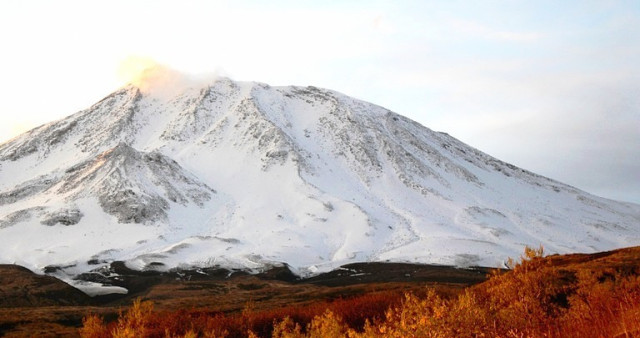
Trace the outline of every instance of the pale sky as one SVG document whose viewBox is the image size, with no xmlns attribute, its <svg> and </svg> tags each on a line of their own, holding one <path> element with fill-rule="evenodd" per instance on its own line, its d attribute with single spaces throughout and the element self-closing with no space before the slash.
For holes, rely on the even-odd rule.
<svg viewBox="0 0 640 338">
<path fill-rule="evenodd" d="M 128 81 L 117 73 L 130 60 L 150 59 L 194 76 L 219 73 L 237 80 L 261 81 L 272 85 L 311 85 L 332 89 L 382 106 L 413 119 L 434 130 L 443 131 L 502 160 L 604 197 L 640 203 L 640 1 L 516 1 L 371 1 L 54 1 L 2 0 L 0 8 L 0 143 L 27 130 L 86 108 Z"/>
</svg>

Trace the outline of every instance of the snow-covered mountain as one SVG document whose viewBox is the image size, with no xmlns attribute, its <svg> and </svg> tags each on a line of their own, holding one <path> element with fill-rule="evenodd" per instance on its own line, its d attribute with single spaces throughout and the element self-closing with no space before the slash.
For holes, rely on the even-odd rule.
<svg viewBox="0 0 640 338">
<path fill-rule="evenodd" d="M 433 131 L 387 109 L 328 90 L 311 87 L 278 87 L 219 78 L 211 83 L 155 93 L 127 85 L 86 110 L 28 132 L 0 146 L 0 263 L 17 263 L 38 272 L 53 264 L 70 277 L 120 259 L 135 269 L 204 266 L 256 269 L 284 261 L 302 275 L 323 271 L 354 261 L 403 261 L 445 264 L 499 266 L 508 257 L 517 257 L 526 245 L 544 245 L 547 252 L 590 252 L 640 244 L 640 205 L 606 200 L 497 160 L 443 133 Z"/>
</svg>

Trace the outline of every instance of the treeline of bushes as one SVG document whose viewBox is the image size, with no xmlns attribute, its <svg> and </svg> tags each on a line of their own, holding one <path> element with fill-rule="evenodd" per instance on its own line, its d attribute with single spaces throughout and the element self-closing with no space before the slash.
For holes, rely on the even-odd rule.
<svg viewBox="0 0 640 338">
<path fill-rule="evenodd" d="M 384 317 L 386 310 L 401 305 L 404 295 L 403 291 L 380 291 L 357 296 L 329 301 L 323 301 L 301 306 L 286 306 L 274 309 L 257 311 L 252 302 L 247 303 L 241 313 L 227 314 L 202 310 L 181 310 L 174 312 L 154 311 L 152 301 L 136 300 L 130 308 L 120 314 L 118 320 L 110 323 L 105 323 L 102 318 L 96 315 L 90 315 L 84 318 L 80 334 L 84 337 L 246 337 L 251 334 L 260 337 L 270 337 L 275 326 L 286 318 L 287 322 L 293 322 L 300 326 L 305 327 L 328 311 L 339 315 L 341 323 L 350 328 L 362 330 L 367 320 Z"/>
<path fill-rule="evenodd" d="M 496 271 L 486 282 L 468 288 L 453 297 L 442 296 L 431 289 L 421 295 L 409 293 L 402 296 L 391 292 L 366 295 L 308 306 L 256 312 L 248 305 L 241 314 L 227 315 L 188 311 L 165 313 L 154 312 L 152 303 L 138 301 L 115 322 L 106 325 L 99 317 L 92 315 L 85 318 L 81 334 L 85 337 L 313 337 L 587 337 L 640 337 L 640 270 L 637 265 L 619 264 L 600 265 L 585 263 L 559 265 L 544 257 L 542 249 L 526 248 L 522 259 L 507 272 Z"/>
</svg>

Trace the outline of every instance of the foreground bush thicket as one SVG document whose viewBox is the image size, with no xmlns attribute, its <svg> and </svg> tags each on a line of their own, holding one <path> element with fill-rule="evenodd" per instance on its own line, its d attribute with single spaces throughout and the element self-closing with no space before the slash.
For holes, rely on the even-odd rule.
<svg viewBox="0 0 640 338">
<path fill-rule="evenodd" d="M 542 249 L 527 248 L 521 262 L 507 272 L 496 272 L 485 282 L 464 290 L 454 297 L 442 297 L 431 289 L 424 295 L 406 294 L 402 300 L 389 293 L 367 295 L 304 307 L 256 312 L 249 306 L 241 314 L 228 315 L 181 311 L 161 314 L 153 312 L 151 303 L 138 301 L 114 323 L 106 325 L 96 316 L 86 316 L 81 334 L 86 337 L 222 337 L 250 336 L 259 337 L 463 337 L 640 337 L 640 272 L 637 266 L 629 268 L 622 264 L 612 267 L 592 265 L 571 265 L 558 267 L 549 259 L 542 257 Z"/>
<path fill-rule="evenodd" d="M 292 306 L 262 311 L 255 310 L 252 303 L 247 303 L 241 313 L 231 314 L 198 310 L 181 310 L 174 312 L 154 312 L 152 302 L 136 300 L 128 310 L 120 314 L 117 321 L 110 323 L 104 323 L 103 319 L 96 315 L 90 315 L 84 318 L 80 334 L 84 337 L 222 337 L 246 337 L 250 333 L 259 337 L 269 337 L 275 327 L 286 328 L 286 323 L 278 323 L 284 319 L 306 328 L 315 318 L 319 318 L 327 311 L 339 314 L 341 325 L 362 330 L 367 319 L 384 317 L 386 309 L 399 305 L 402 301 L 403 293 L 398 291 L 386 291 L 366 294 L 345 299 L 319 302 L 302 306 Z"/>
<path fill-rule="evenodd" d="M 640 337 L 640 270 L 618 271 L 611 269 L 561 269 L 551 265 L 549 260 L 542 258 L 542 249 L 537 250 L 527 249 L 522 262 L 506 273 L 495 273 L 488 281 L 465 290 L 457 298 L 446 300 L 431 292 L 424 299 L 408 295 L 402 305 L 388 311 L 385 320 L 367 327 L 364 333 L 351 335 L 366 337 L 558 337 Z"/>
</svg>

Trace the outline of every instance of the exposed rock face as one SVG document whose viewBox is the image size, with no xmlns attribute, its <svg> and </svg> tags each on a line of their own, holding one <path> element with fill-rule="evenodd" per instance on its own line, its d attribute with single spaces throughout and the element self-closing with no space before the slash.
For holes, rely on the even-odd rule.
<svg viewBox="0 0 640 338">
<path fill-rule="evenodd" d="M 71 198 L 77 198 L 87 194 L 86 187 L 92 187 L 87 193 L 98 197 L 99 204 L 106 213 L 116 216 L 120 223 L 138 223 L 151 224 L 155 222 L 167 222 L 167 212 L 170 202 L 183 205 L 192 204 L 202 207 L 204 203 L 210 200 L 215 191 L 186 172 L 173 160 L 157 152 L 146 153 L 137 151 L 124 143 L 119 143 L 117 146 L 102 153 L 90 160 L 84 162 L 66 171 L 67 176 L 59 183 L 58 194 L 70 194 Z"/>
<path fill-rule="evenodd" d="M 12 245 L 0 245 L 0 262 L 17 262 L 37 271 L 48 265 L 65 266 L 54 273 L 73 276 L 121 259 L 134 269 L 168 269 L 181 266 L 259 269 L 277 262 L 287 262 L 298 274 L 313 274 L 355 261 L 404 261 L 442 264 L 499 266 L 507 257 L 518 257 L 524 245 L 544 245 L 548 252 L 587 252 L 634 245 L 640 242 L 640 206 L 603 199 L 498 160 L 443 133 L 433 131 L 383 108 L 328 90 L 311 87 L 272 87 L 262 84 L 236 82 L 222 78 L 208 85 L 177 90 L 173 96 L 155 95 L 130 86 L 117 91 L 86 110 L 38 128 L 0 146 L 0 238 Z"/>
<path fill-rule="evenodd" d="M 58 224 L 66 225 L 67 226 L 76 224 L 79 222 L 83 215 L 80 210 L 74 209 L 63 209 L 65 210 L 60 210 L 56 212 L 46 214 L 45 218 L 40 223 L 51 226 Z"/>
</svg>

